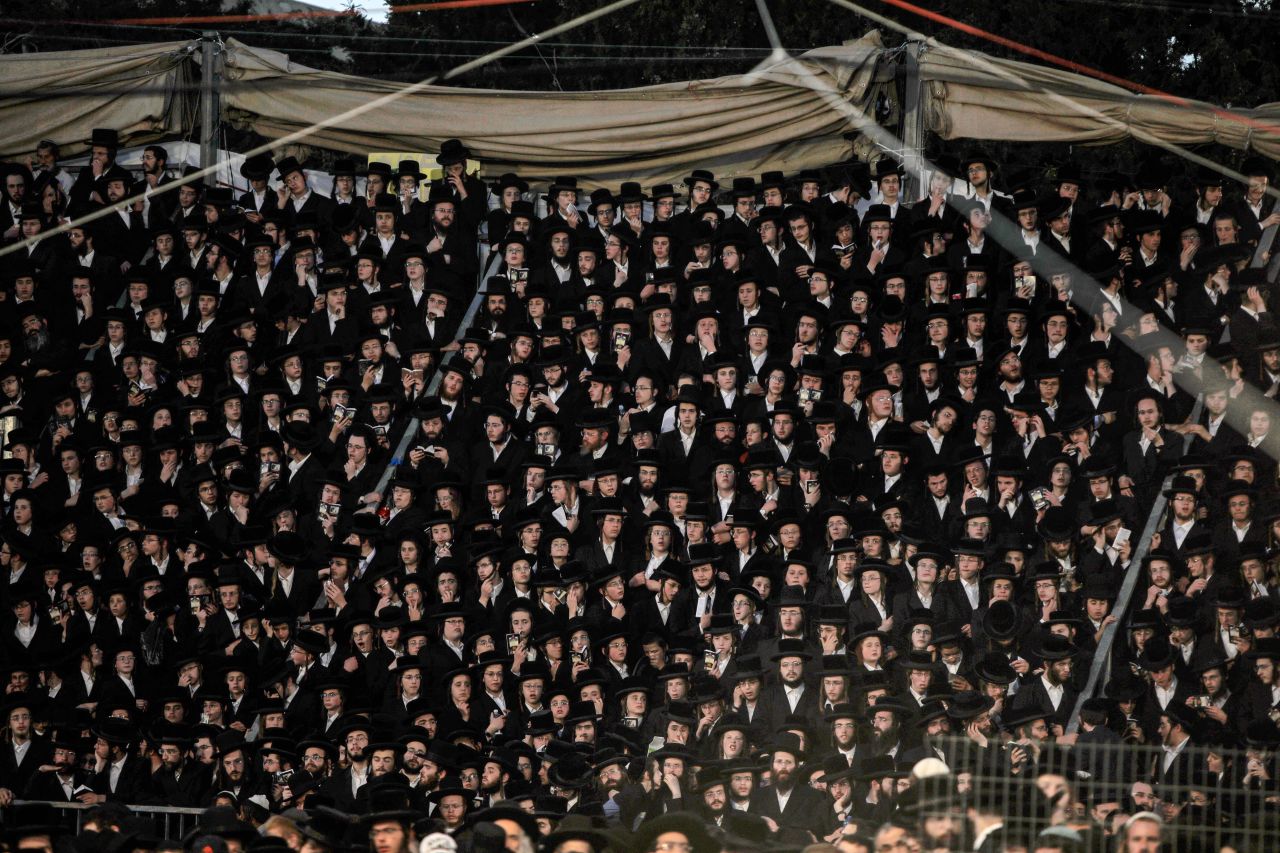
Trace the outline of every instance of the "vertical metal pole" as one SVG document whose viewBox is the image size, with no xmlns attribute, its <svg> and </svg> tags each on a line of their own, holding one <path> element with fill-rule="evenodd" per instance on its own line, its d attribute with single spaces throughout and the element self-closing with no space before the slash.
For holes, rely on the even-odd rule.
<svg viewBox="0 0 1280 853">
<path fill-rule="evenodd" d="M 217 145 L 219 125 L 218 119 L 219 111 L 217 100 L 217 82 L 220 75 L 221 54 L 216 33 L 207 31 L 202 34 L 201 43 L 201 56 L 200 122 L 201 126 L 200 145 L 200 165 L 202 169 L 214 164 L 217 156 Z M 205 176 L 204 181 L 207 186 L 216 185 L 216 172 Z"/>
<path fill-rule="evenodd" d="M 903 163 L 905 178 L 902 193 L 903 198 L 913 200 L 923 192 L 922 151 L 924 142 L 923 95 L 919 69 L 919 57 L 923 48 L 922 42 L 913 38 L 906 44 L 899 67 L 899 79 L 901 86 L 901 137 L 903 141 Z"/>
</svg>

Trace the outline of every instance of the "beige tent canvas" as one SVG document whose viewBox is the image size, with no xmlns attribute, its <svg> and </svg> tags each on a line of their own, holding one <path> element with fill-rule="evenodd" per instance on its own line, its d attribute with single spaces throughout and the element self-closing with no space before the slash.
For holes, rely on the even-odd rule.
<svg viewBox="0 0 1280 853">
<path fill-rule="evenodd" d="M 870 103 L 892 86 L 891 53 L 876 30 L 859 39 L 762 66 L 747 74 L 628 89 L 586 92 L 526 92 L 426 86 L 404 95 L 407 85 L 318 70 L 295 63 L 284 53 L 228 40 L 219 87 L 223 119 L 273 139 L 305 131 L 304 145 L 355 153 L 377 150 L 436 150 L 446 137 L 464 139 L 489 175 L 513 169 L 536 180 L 573 172 L 585 186 L 615 186 L 625 178 L 645 183 L 677 182 L 694 168 L 711 168 L 723 179 L 775 169 L 791 172 L 836 162 L 850 153 L 844 134 L 866 122 Z M 931 41 L 925 44 L 920 63 L 925 128 L 943 137 L 1108 144 L 1130 137 L 1185 145 L 1212 141 L 1280 158 L 1280 103 L 1249 110 L 1228 110 L 1200 102 L 1175 103 L 1061 70 L 954 49 Z M 55 139 L 73 153 L 95 126 L 116 127 L 128 143 L 191 134 L 195 113 L 199 52 L 192 42 L 0 57 L 0 157 L 28 155 L 41 138 Z M 333 118 L 384 96 L 389 102 L 350 121 L 332 122 Z M 858 151 L 874 160 L 873 146 L 863 140 Z"/>
</svg>

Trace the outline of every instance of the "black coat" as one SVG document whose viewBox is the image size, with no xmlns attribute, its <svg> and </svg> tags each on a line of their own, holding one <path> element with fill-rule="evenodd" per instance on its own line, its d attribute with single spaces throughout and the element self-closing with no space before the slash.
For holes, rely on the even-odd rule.
<svg viewBox="0 0 1280 853">
<path fill-rule="evenodd" d="M 44 738 L 34 737 L 20 764 L 16 761 L 13 745 L 9 742 L 0 743 L 0 779 L 5 780 L 3 785 L 13 791 L 24 790 L 41 765 L 49 763 L 51 752 L 50 746 Z"/>
<path fill-rule="evenodd" d="M 151 789 L 149 764 L 130 754 L 126 759 L 114 789 L 110 786 L 110 764 L 101 771 L 92 775 L 89 785 L 96 793 L 105 795 L 108 801 L 136 804 L 148 801 Z"/>
<path fill-rule="evenodd" d="M 773 819 L 781 827 L 810 830 L 820 837 L 829 833 L 834 827 L 834 813 L 828 798 L 815 789 L 803 784 L 797 784 L 790 793 L 785 808 L 780 807 L 776 791 L 772 786 L 756 790 L 751 797 L 749 812 Z"/>
</svg>

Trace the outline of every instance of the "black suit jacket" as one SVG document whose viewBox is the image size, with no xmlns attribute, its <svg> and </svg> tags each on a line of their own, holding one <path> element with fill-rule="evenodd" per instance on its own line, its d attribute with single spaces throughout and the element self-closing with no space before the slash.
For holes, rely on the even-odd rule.
<svg viewBox="0 0 1280 853">
<path fill-rule="evenodd" d="M 24 790 L 41 765 L 49 763 L 51 750 L 47 741 L 40 737 L 34 737 L 20 764 L 16 761 L 13 746 L 10 742 L 0 743 L 0 779 L 5 780 L 3 786 L 15 791 Z"/>
<path fill-rule="evenodd" d="M 672 387 L 675 382 L 677 368 L 687 348 L 694 345 L 684 343 L 677 335 L 672 341 L 670 358 L 655 340 L 648 338 L 634 343 L 632 347 L 633 352 L 628 371 L 629 378 L 633 380 L 640 372 L 648 372 L 658 377 L 665 387 Z"/>
<path fill-rule="evenodd" d="M 793 712 L 785 694 L 785 690 L 780 682 L 767 687 L 761 698 L 761 702 L 768 709 L 770 718 L 780 726 L 790 714 L 794 713 L 802 717 L 816 729 L 821 721 L 819 710 L 819 691 L 811 685 L 806 686 Z"/>
<path fill-rule="evenodd" d="M 1065 727 L 1074 711 L 1079 693 L 1068 684 L 1063 686 L 1063 694 L 1056 711 L 1040 676 L 1035 676 L 1028 681 L 1024 680 L 1012 704 L 1013 714 L 1028 708 L 1038 708 L 1049 715 L 1049 721 Z"/>
<path fill-rule="evenodd" d="M 204 805 L 208 786 L 212 780 L 207 772 L 202 772 L 203 766 L 189 761 L 180 776 L 175 776 L 174 771 L 163 768 L 151 775 L 151 790 L 154 801 L 164 805 L 188 807 L 196 807 Z"/>
<path fill-rule="evenodd" d="M 149 797 L 150 787 L 150 777 L 149 764 L 130 754 L 126 759 L 114 790 L 110 787 L 110 765 L 92 776 L 89 785 L 96 793 L 105 795 L 108 800 L 132 804 L 145 803 Z"/>
<path fill-rule="evenodd" d="M 672 603 L 667 620 L 663 621 L 654 595 L 646 595 L 629 611 L 631 629 L 634 637 L 638 638 L 644 631 L 655 630 L 671 635 L 681 632 L 691 624 L 693 611 L 689 609 L 687 601 L 682 602 L 679 597 Z"/>
<path fill-rule="evenodd" d="M 318 499 L 319 480 L 325 476 L 325 463 L 314 451 L 297 471 L 288 477 L 288 487 L 293 505 L 301 512 L 310 512 L 315 506 Z M 282 472 L 287 472 L 288 468 L 284 468 Z"/>
<path fill-rule="evenodd" d="M 1134 480 L 1135 499 L 1146 505 L 1154 496 L 1163 481 L 1164 473 L 1182 456 L 1183 440 L 1165 426 L 1160 431 L 1164 446 L 1158 448 L 1152 443 L 1144 451 L 1140 444 L 1141 432 L 1133 431 L 1126 434 L 1122 441 L 1123 471 Z"/>
<path fill-rule="evenodd" d="M 58 802 L 75 802 L 67 794 L 56 774 L 51 771 L 36 771 L 29 780 L 22 795 L 24 799 Z M 82 785 L 87 785 L 88 777 L 84 772 L 78 770 L 73 773 L 71 785 L 73 792 Z"/>
<path fill-rule="evenodd" d="M 816 835 L 823 836 L 832 831 L 828 823 L 834 824 L 834 812 L 827 800 L 820 792 L 804 784 L 797 784 L 791 791 L 785 808 L 780 808 L 776 791 L 773 787 L 760 788 L 752 794 L 749 812 L 773 819 L 781 827 L 812 830 Z"/>
</svg>

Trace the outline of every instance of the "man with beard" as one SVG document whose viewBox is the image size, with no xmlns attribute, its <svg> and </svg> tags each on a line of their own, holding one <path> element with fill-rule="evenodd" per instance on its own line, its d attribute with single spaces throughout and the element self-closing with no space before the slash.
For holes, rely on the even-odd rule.
<svg viewBox="0 0 1280 853">
<path fill-rule="evenodd" d="M 60 802 L 75 802 L 76 790 L 87 784 L 87 775 L 77 767 L 77 745 L 68 738 L 55 737 L 51 741 L 51 757 L 48 766 L 52 769 L 40 769 L 30 779 L 23 794 L 24 799 Z"/>
<path fill-rule="evenodd" d="M 652 509 L 660 509 L 659 494 L 660 464 L 656 450 L 650 447 L 645 449 L 637 449 L 634 462 L 634 476 L 630 478 L 626 496 L 629 506 L 629 514 L 634 517 L 647 513 Z M 638 413 L 630 416 L 633 437 L 638 429 L 644 430 L 646 435 L 653 436 L 653 426 L 651 416 Z"/>
<path fill-rule="evenodd" d="M 120 267 L 121 272 L 125 272 L 140 262 L 149 242 L 142 200 L 117 208 L 96 222 L 99 232 L 116 250 L 123 262 Z M 98 180 L 95 191 L 106 205 L 116 205 L 135 195 L 133 177 L 126 169 L 119 166 L 113 166 Z"/>
<path fill-rule="evenodd" d="M 583 244 L 576 247 L 573 252 L 574 268 L 567 282 L 578 302 L 585 302 L 587 291 L 596 286 L 597 275 L 601 258 L 601 249 L 596 244 Z M 551 294 L 558 294 L 563 291 L 551 290 Z"/>
<path fill-rule="evenodd" d="M 399 743 L 402 748 L 400 755 L 400 772 L 405 778 L 412 789 L 421 786 L 421 772 L 427 752 L 427 745 L 430 739 L 425 732 L 420 729 L 399 737 Z"/>
<path fill-rule="evenodd" d="M 1076 652 L 1074 644 L 1062 637 L 1055 635 L 1046 638 L 1042 644 L 1041 655 L 1044 664 L 1042 673 L 1037 677 L 1025 676 L 1018 693 L 1013 712 L 1018 713 L 1031 707 L 1045 712 L 1049 721 L 1056 727 L 1061 726 L 1065 727 L 1075 707 L 1078 692 L 1070 686 L 1073 662 L 1072 658 Z"/>
<path fill-rule="evenodd" d="M 340 742 L 346 746 L 349 767 L 335 773 L 321 790 L 331 797 L 336 807 L 349 813 L 355 810 L 357 792 L 368 780 L 370 773 L 370 764 L 368 752 L 370 728 L 368 723 L 357 718 L 348 723 L 339 733 Z"/>
<path fill-rule="evenodd" d="M 950 763 L 944 748 L 951 736 L 951 721 L 947 714 L 947 709 L 940 701 L 931 700 L 922 706 L 912 725 L 919 731 L 920 745 L 906 752 L 903 756 L 903 762 L 914 762 L 934 756 L 945 763 Z"/>
<path fill-rule="evenodd" d="M 872 737 L 871 750 L 874 755 L 887 755 L 894 758 L 902 751 L 902 721 L 909 712 L 908 708 L 897 699 L 887 696 L 881 696 L 867 712 Z"/>
<path fill-rule="evenodd" d="M 64 254 L 58 263 L 59 268 L 53 280 L 68 279 L 74 274 L 87 273 L 93 283 L 95 305 L 113 305 L 119 297 L 122 285 L 118 261 L 106 251 L 97 249 L 99 231 L 96 222 L 79 223 L 70 228 L 66 235 L 71 252 Z"/>
<path fill-rule="evenodd" d="M 780 827 L 793 827 L 797 829 L 809 829 L 815 816 L 827 811 L 822 794 L 807 785 L 800 785 L 796 772 L 799 765 L 805 758 L 799 737 L 788 731 L 778 736 L 771 750 L 772 759 L 770 765 L 771 783 L 769 787 L 758 790 L 752 795 L 750 811 L 772 820 Z"/>
<path fill-rule="evenodd" d="M 518 767 L 513 756 L 503 751 L 495 751 L 486 758 L 481 770 L 480 787 L 479 793 L 486 798 L 489 805 L 507 799 L 505 790 L 510 779 L 520 776 Z"/>
<path fill-rule="evenodd" d="M 612 434 L 616 427 L 616 419 L 614 413 L 604 408 L 589 408 L 579 416 L 576 422 L 580 438 L 578 458 L 573 462 L 586 477 L 590 475 L 593 463 L 602 461 L 611 462 L 618 456 Z M 601 387 L 601 383 L 592 380 L 589 387 L 596 388 Z"/>
<path fill-rule="evenodd" d="M 205 795 L 204 784 L 207 780 L 207 775 L 199 772 L 199 767 L 188 767 L 188 757 L 191 741 L 175 731 L 162 736 L 158 742 L 158 754 L 162 765 L 152 775 L 151 784 L 161 802 L 169 806 L 195 807 L 203 804 Z"/>
<path fill-rule="evenodd" d="M 1020 356 L 1012 346 L 1007 345 L 997 349 L 993 355 L 996 366 L 996 389 L 1002 397 L 1002 403 L 1011 404 L 1026 385 Z"/>
<path fill-rule="evenodd" d="M 155 194 L 158 190 L 173 181 L 167 176 L 168 162 L 168 154 L 166 149 L 159 145 L 148 145 L 144 150 L 142 158 L 142 166 L 145 183 L 146 204 L 155 208 L 148 220 L 153 223 L 157 221 L 156 216 L 169 219 L 177 205 L 177 194 L 173 192 Z"/>
<path fill-rule="evenodd" d="M 433 792 L 439 789 L 451 765 L 445 751 L 447 748 L 439 741 L 429 741 L 427 745 L 426 754 L 422 756 L 418 776 L 419 783 L 417 787 L 424 792 Z"/>
<path fill-rule="evenodd" d="M 867 754 L 866 746 L 858 743 L 856 721 L 860 715 L 857 707 L 851 703 L 839 703 L 823 717 L 830 727 L 832 747 L 834 751 L 831 757 L 837 757 L 844 762 L 846 767 L 853 767 L 855 763 L 862 760 Z M 865 747 L 859 750 L 860 745 Z"/>
<path fill-rule="evenodd" d="M 604 816 L 612 823 L 620 819 L 624 825 L 633 825 L 627 821 L 628 817 L 634 818 L 635 810 L 640 807 L 645 792 L 639 786 L 630 784 L 626 770 L 630 759 L 624 754 L 609 753 L 601 760 L 596 762 L 593 768 L 596 780 L 597 793 L 601 800 L 601 805 Z"/>
<path fill-rule="evenodd" d="M 31 178 L 25 167 L 15 164 L 8 164 L 4 169 L 4 182 L 3 189 L 4 203 L 0 205 L 0 229 L 3 233 L 3 243 L 16 242 L 21 236 L 20 220 L 27 189 L 31 182 Z"/>
<path fill-rule="evenodd" d="M 383 742 L 369 745 L 365 751 L 368 757 L 369 781 L 382 777 L 395 775 L 399 768 L 397 757 L 401 753 L 400 744 L 391 742 Z"/>
<path fill-rule="evenodd" d="M 433 815 L 444 824 L 444 832 L 455 837 L 465 826 L 466 815 L 472 799 L 471 792 L 453 780 L 450 785 L 441 788 L 432 793 L 431 800 L 435 805 Z M 386 851 L 378 850 L 377 853 L 395 853 L 395 851 Z"/>
<path fill-rule="evenodd" d="M 727 791 L 727 785 L 724 777 L 717 773 L 704 773 L 699 782 L 700 813 L 706 823 L 720 826 L 726 812 L 728 800 Z"/>
<path fill-rule="evenodd" d="M 472 277 L 475 258 L 474 241 L 469 241 L 456 224 L 457 211 L 453 199 L 448 195 L 438 195 L 434 186 L 428 202 L 430 219 L 426 232 L 426 252 L 433 268 L 442 267 L 450 270 L 464 278 Z"/>
<path fill-rule="evenodd" d="M 1038 764 L 1041 753 L 1050 737 L 1046 712 L 1036 705 L 1011 709 L 1007 716 L 1002 722 L 1003 728 L 1012 734 L 1012 740 L 1008 742 L 1007 751 L 1009 765 L 1013 773 L 1024 775 Z"/>
<path fill-rule="evenodd" d="M 249 760 L 242 734 L 234 731 L 227 731 L 217 737 L 216 741 L 218 750 L 217 761 L 218 766 L 213 781 L 214 789 L 218 791 L 229 791 L 238 798 L 242 797 L 246 798 L 255 791 L 255 780 L 249 768 Z"/>
<path fill-rule="evenodd" d="M 726 781 L 727 809 L 738 811 L 748 811 L 757 785 L 757 769 L 755 764 L 750 758 L 738 758 L 725 763 L 722 768 Z"/>
<path fill-rule="evenodd" d="M 530 273 L 529 285 L 540 284 L 551 297 L 553 305 L 559 305 L 567 294 L 563 285 L 569 282 L 574 272 L 574 258 L 570 255 L 572 229 L 564 223 L 552 223 L 540 236 L 544 243 L 545 252 L 542 256 L 544 260 L 541 266 Z M 594 263 L 589 267 L 594 281 Z"/>
<path fill-rule="evenodd" d="M 302 765 L 301 772 L 309 779 L 324 781 L 329 777 L 334 760 L 337 756 L 335 747 L 329 741 L 319 740 L 308 740 L 299 743 L 298 748 L 300 752 Z M 291 786 L 295 789 L 301 786 L 301 777 L 291 782 Z"/>
<path fill-rule="evenodd" d="M 979 746 L 985 748 L 989 745 L 995 734 L 995 728 L 990 715 L 994 702 L 991 698 L 972 690 L 966 690 L 955 693 L 947 709 L 947 715 L 950 719 L 953 727 L 963 732 L 965 736 Z"/>
</svg>

